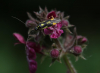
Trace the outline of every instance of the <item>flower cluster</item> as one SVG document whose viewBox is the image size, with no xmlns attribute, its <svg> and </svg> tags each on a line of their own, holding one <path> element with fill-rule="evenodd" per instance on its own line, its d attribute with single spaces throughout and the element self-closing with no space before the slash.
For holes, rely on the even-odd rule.
<svg viewBox="0 0 100 73">
<path fill-rule="evenodd" d="M 68 20 L 69 16 L 64 17 L 64 12 L 60 12 L 60 11 L 53 10 L 49 12 L 48 12 L 47 8 L 44 9 L 44 11 L 41 7 L 39 12 L 34 12 L 36 15 L 38 19 L 38 20 L 32 17 L 30 13 L 27 13 L 29 18 L 26 22 L 25 26 L 29 28 L 27 41 L 24 40 L 23 36 L 18 33 L 13 33 L 14 37 L 19 41 L 19 43 L 15 43 L 15 45 L 18 44 L 23 44 L 27 47 L 25 48 L 26 50 L 26 55 L 29 66 L 29 69 L 30 73 L 35 73 L 37 69 L 37 62 L 35 61 L 36 57 L 36 53 L 38 53 L 44 56 L 48 56 L 52 58 L 52 61 L 50 65 L 57 60 L 57 61 L 61 62 L 60 59 L 64 56 L 69 53 L 72 54 L 77 57 L 81 57 L 84 58 L 82 54 L 84 49 L 86 46 L 87 38 L 83 36 L 79 35 L 77 35 L 76 28 L 75 26 L 70 24 Z M 74 31 L 73 32 L 68 29 L 72 27 L 74 27 Z M 50 24 L 45 23 L 48 21 L 50 21 Z M 37 28 L 39 28 L 38 30 L 34 30 Z M 53 26 L 48 26 L 48 25 L 52 25 Z M 69 72 L 71 73 L 70 69 Z"/>
</svg>

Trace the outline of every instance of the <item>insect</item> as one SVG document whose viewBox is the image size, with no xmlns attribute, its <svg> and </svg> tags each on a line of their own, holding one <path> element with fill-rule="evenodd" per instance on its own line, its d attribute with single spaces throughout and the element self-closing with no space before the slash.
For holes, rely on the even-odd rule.
<svg viewBox="0 0 100 73">
<path fill-rule="evenodd" d="M 49 27 L 55 25 L 61 21 L 60 19 L 49 19 L 51 20 L 44 21 L 40 23 L 36 28 L 35 26 L 35 30 L 44 29 Z"/>
</svg>

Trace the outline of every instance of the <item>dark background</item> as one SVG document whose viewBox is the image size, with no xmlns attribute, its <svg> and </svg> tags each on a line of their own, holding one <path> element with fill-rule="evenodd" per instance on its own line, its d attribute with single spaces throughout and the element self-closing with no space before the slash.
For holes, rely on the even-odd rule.
<svg viewBox="0 0 100 73">
<path fill-rule="evenodd" d="M 30 12 L 35 18 L 35 16 L 33 13 L 33 11 L 38 11 L 40 5 L 43 9 L 45 6 L 47 7 L 49 11 L 56 8 L 58 10 L 63 11 L 65 12 L 65 16 L 68 15 L 70 15 L 70 20 L 69 18 L 70 23 L 75 25 L 77 28 L 77 33 L 87 37 L 88 39 L 88 46 L 84 51 L 83 55 L 85 56 L 87 60 L 84 60 L 80 58 L 77 62 L 75 62 L 75 58 L 72 55 L 70 58 L 76 69 L 77 69 L 78 73 L 100 73 L 100 37 L 100 2 L 95 0 L 2 0 L 4 1 L 0 1 L 0 73 L 29 73 L 28 66 L 25 53 L 24 45 L 20 45 L 14 46 L 14 44 L 16 41 L 12 34 L 15 32 L 21 33 L 25 38 L 26 40 L 27 36 L 27 32 L 28 28 L 26 28 L 24 24 L 13 18 L 10 16 L 14 16 L 20 19 L 25 22 L 28 18 L 26 12 Z M 66 69 L 67 69 L 63 62 L 62 64 L 61 64 L 57 62 L 55 63 L 50 67 L 49 66 L 51 59 L 50 58 L 46 58 L 46 60 L 42 63 L 44 64 L 40 64 L 40 59 L 39 61 L 40 55 L 38 55 L 36 61 L 37 59 L 38 64 L 38 68 L 36 73 L 66 73 Z"/>
</svg>

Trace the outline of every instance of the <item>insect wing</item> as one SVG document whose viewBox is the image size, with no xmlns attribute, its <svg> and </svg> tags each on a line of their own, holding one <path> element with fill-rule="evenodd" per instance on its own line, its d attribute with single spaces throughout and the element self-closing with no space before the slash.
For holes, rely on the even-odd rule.
<svg viewBox="0 0 100 73">
<path fill-rule="evenodd" d="M 58 23 L 62 20 L 58 19 L 55 19 L 50 22 L 52 23 Z"/>
</svg>

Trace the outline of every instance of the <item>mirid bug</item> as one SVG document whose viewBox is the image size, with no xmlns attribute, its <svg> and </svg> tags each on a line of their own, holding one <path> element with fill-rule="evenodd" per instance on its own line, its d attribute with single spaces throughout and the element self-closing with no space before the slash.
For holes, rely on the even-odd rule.
<svg viewBox="0 0 100 73">
<path fill-rule="evenodd" d="M 35 26 L 35 30 L 44 29 L 49 27 L 55 25 L 61 21 L 60 19 L 49 19 L 51 20 L 44 21 L 40 23 L 36 28 Z"/>
</svg>

